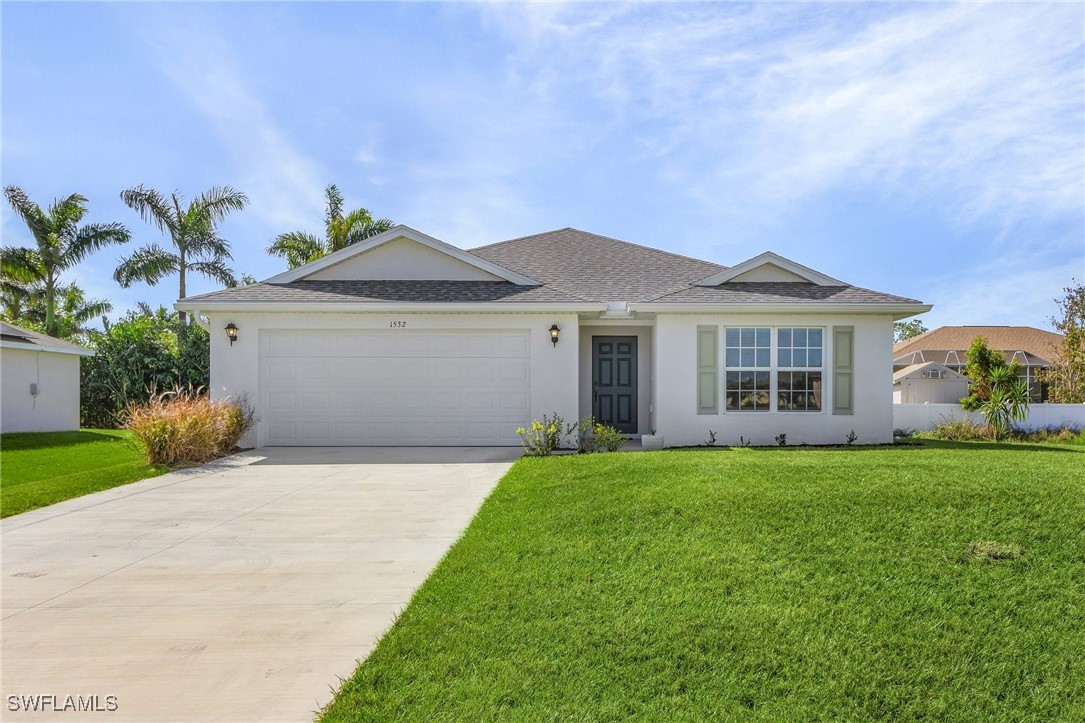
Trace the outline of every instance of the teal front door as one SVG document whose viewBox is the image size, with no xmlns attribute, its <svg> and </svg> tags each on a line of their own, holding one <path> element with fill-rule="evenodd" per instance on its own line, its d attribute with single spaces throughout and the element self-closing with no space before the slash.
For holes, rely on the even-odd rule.
<svg viewBox="0 0 1085 723">
<path fill-rule="evenodd" d="M 612 426 L 628 435 L 638 433 L 637 404 L 637 336 L 596 336 L 592 341 L 593 397 L 593 415 L 596 421 Z"/>
</svg>

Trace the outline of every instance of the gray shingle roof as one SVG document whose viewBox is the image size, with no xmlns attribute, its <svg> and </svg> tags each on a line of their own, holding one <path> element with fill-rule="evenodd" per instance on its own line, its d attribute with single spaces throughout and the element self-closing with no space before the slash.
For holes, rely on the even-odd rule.
<svg viewBox="0 0 1085 723">
<path fill-rule="evenodd" d="M 664 251 L 570 228 L 559 229 L 469 250 L 472 254 L 583 298 L 598 301 L 639 301 L 652 299 L 720 271 L 726 268 L 710 262 L 689 258 Z"/>
<path fill-rule="evenodd" d="M 471 249 L 468 253 L 540 282 L 541 286 L 522 286 L 506 281 L 309 280 L 252 284 L 189 298 L 185 301 L 275 303 L 307 302 L 356 303 L 400 302 L 407 303 L 472 303 L 648 302 L 664 304 L 703 303 L 743 304 L 756 303 L 920 303 L 913 300 L 851 286 L 820 286 L 810 283 L 760 282 L 732 282 L 713 287 L 700 287 L 693 284 L 726 268 L 717 264 L 570 228 L 566 228 Z"/>
<path fill-rule="evenodd" d="M 766 303 L 898 303 L 916 304 L 921 303 L 915 300 L 874 291 L 854 286 L 821 286 L 813 283 L 793 282 L 731 282 L 712 287 L 690 286 L 655 299 L 652 303 L 731 303 L 735 304 Z"/>
<path fill-rule="evenodd" d="M 521 286 L 510 282 L 464 281 L 301 280 L 287 283 L 261 283 L 237 287 L 188 298 L 185 300 L 246 302 L 397 302 L 420 303 L 490 302 L 525 303 L 576 302 L 584 300 L 550 286 Z"/>
</svg>

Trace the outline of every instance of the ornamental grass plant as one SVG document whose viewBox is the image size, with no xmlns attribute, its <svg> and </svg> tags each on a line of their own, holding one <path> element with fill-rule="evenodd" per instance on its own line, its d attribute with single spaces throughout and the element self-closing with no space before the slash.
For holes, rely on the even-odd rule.
<svg viewBox="0 0 1085 723">
<path fill-rule="evenodd" d="M 131 431 L 142 446 L 149 462 L 173 467 L 204 463 L 232 451 L 255 422 L 254 411 L 245 400 L 213 401 L 198 390 L 178 390 L 153 396 L 147 403 L 131 405 L 127 412 L 126 428 Z"/>
</svg>

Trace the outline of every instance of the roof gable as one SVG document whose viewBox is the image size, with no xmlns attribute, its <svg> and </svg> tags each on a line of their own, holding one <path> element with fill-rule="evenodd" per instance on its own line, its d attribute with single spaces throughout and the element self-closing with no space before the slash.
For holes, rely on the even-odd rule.
<svg viewBox="0 0 1085 723">
<path fill-rule="evenodd" d="M 384 281 L 433 280 L 448 281 L 504 281 L 526 286 L 539 285 L 537 281 L 403 225 L 399 225 L 382 234 L 358 243 L 268 279 L 268 283 L 285 283 L 302 280 L 343 281 L 379 280 Z"/>
<path fill-rule="evenodd" d="M 936 379 L 960 381 L 967 381 L 967 377 L 936 362 L 926 362 L 913 364 L 901 369 L 893 374 L 893 382 L 900 382 L 906 379 L 930 379 L 932 371 L 938 373 Z"/>
<path fill-rule="evenodd" d="M 792 283 L 811 283 L 821 286 L 849 286 L 844 282 L 833 278 L 772 252 L 765 252 L 759 255 L 719 272 L 695 282 L 696 286 L 716 286 L 726 283 L 757 283 L 761 282 Z"/>
</svg>

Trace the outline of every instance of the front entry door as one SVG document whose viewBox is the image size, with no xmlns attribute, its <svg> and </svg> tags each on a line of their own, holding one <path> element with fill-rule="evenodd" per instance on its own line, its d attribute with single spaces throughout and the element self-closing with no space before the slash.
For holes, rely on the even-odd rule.
<svg viewBox="0 0 1085 723">
<path fill-rule="evenodd" d="M 593 386 L 593 415 L 596 421 L 611 426 L 626 434 L 635 434 L 638 430 L 637 407 L 637 336 L 595 336 L 593 340 L 592 350 Z"/>
</svg>

